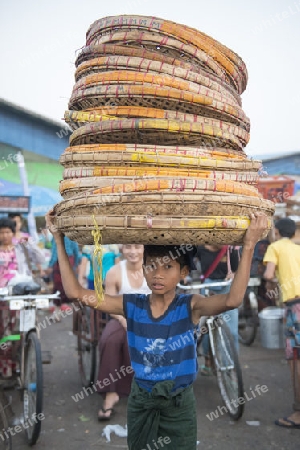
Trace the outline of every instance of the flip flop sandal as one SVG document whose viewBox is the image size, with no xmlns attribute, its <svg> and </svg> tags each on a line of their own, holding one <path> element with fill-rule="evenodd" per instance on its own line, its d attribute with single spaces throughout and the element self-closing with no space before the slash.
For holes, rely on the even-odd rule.
<svg viewBox="0 0 300 450">
<path fill-rule="evenodd" d="M 296 429 L 300 429 L 300 424 L 298 424 L 291 420 L 286 417 L 283 418 L 275 421 L 276 426 L 277 425 L 285 428 Z M 279 420 L 284 420 L 286 422 L 290 424 L 290 425 L 283 423 Z"/>
<path fill-rule="evenodd" d="M 110 411 L 111 411 L 110 415 L 108 416 L 99 416 L 99 413 L 98 416 L 98 421 L 109 421 L 114 414 L 115 414 L 115 410 L 112 408 L 104 409 L 103 407 L 99 410 L 104 413 L 104 414 Z"/>
</svg>

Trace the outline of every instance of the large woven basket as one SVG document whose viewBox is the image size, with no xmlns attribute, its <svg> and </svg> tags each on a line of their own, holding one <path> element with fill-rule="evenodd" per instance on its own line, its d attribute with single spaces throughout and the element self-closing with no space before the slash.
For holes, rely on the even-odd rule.
<svg viewBox="0 0 300 450">
<path fill-rule="evenodd" d="M 161 190 L 162 188 L 177 192 L 190 191 L 196 193 L 208 191 L 213 191 L 221 193 L 230 193 L 241 194 L 251 196 L 258 196 L 258 192 L 256 188 L 247 184 L 231 180 L 220 176 L 219 178 L 195 178 L 191 177 L 185 178 L 166 176 L 161 175 L 154 177 L 114 177 L 106 176 L 90 177 L 65 180 L 61 181 L 60 186 L 60 193 L 65 198 L 70 198 L 71 196 L 83 193 L 88 190 L 95 189 L 95 192 L 106 193 L 137 191 L 142 187 L 142 190 Z"/>
<path fill-rule="evenodd" d="M 249 130 L 249 120 L 243 111 L 240 107 L 234 107 L 223 102 L 216 100 L 208 95 L 196 94 L 195 93 L 157 84 L 125 84 L 100 84 L 79 89 L 75 86 L 72 93 L 69 103 L 69 109 L 74 110 L 85 110 L 91 108 L 96 108 L 114 105 L 121 106 L 141 106 L 161 109 L 174 110 L 178 110 L 184 113 L 188 113 L 222 120 L 230 122 L 240 126 L 246 130 Z"/>
<path fill-rule="evenodd" d="M 75 73 L 75 78 L 76 82 L 89 75 L 106 72 L 111 72 L 117 70 L 124 70 L 142 73 L 162 74 L 172 76 L 179 80 L 185 80 L 200 86 L 205 87 L 219 94 L 228 99 L 228 102 L 238 103 L 241 107 L 241 98 L 233 92 L 230 88 L 219 80 L 204 72 L 201 73 L 193 71 L 193 66 L 183 67 L 179 64 L 178 65 L 169 63 L 163 60 L 161 61 L 139 57 L 129 57 L 122 54 L 124 47 L 119 47 L 121 55 L 115 55 L 103 56 L 86 61 L 79 65 Z M 150 56 L 156 56 L 153 52 Z M 106 48 L 106 46 L 100 46 L 102 47 Z"/>
<path fill-rule="evenodd" d="M 145 166 L 141 165 L 136 167 L 116 166 L 108 166 L 78 167 L 66 168 L 63 173 L 63 180 L 76 179 L 83 179 L 93 177 L 113 177 L 116 181 L 120 177 L 143 178 L 154 178 L 158 176 L 183 179 L 189 177 L 202 179 L 221 180 L 228 180 L 242 182 L 249 184 L 257 184 L 259 177 L 258 172 L 235 171 L 201 170 L 196 170 L 177 168 L 168 168 Z"/>
<path fill-rule="evenodd" d="M 242 171 L 258 171 L 261 167 L 261 161 L 247 159 L 245 155 L 242 151 L 236 151 L 224 148 L 200 148 L 173 146 L 164 146 L 133 144 L 90 144 L 86 145 L 68 147 L 60 158 L 60 162 L 63 166 L 68 167 L 99 165 L 112 166 L 139 166 L 142 164 L 146 167 L 150 166 L 167 167 L 172 167 L 182 169 L 206 169 Z"/>
<path fill-rule="evenodd" d="M 224 130 L 235 136 L 240 142 L 240 146 L 245 146 L 249 140 L 249 134 L 246 130 L 231 123 L 200 116 L 182 113 L 178 111 L 172 111 L 150 108 L 127 106 L 121 107 L 104 107 L 101 109 L 94 109 L 83 111 L 66 111 L 64 117 L 65 120 L 71 128 L 75 130 L 87 123 L 103 121 L 104 120 L 111 120 L 119 118 L 139 118 L 162 119 L 184 122 L 197 123 L 202 124 L 202 126 L 209 126 Z"/>
<path fill-rule="evenodd" d="M 190 55 L 201 63 L 205 62 L 208 67 L 219 72 L 217 69 L 214 69 L 214 63 L 224 72 L 218 76 L 225 77 L 233 84 L 240 95 L 246 87 L 247 77 L 247 72 L 245 64 L 240 57 L 219 42 L 197 30 L 186 26 L 169 21 L 157 18 L 141 16 L 118 16 L 116 17 L 108 17 L 98 20 L 91 25 L 87 33 L 87 45 L 97 42 L 102 43 L 108 42 L 113 43 L 123 42 L 123 44 L 136 46 L 141 45 L 147 47 L 148 41 L 155 49 L 158 45 L 165 51 L 168 49 L 173 52 L 177 50 L 179 54 Z M 202 56 L 202 54 L 206 55 L 206 60 Z M 198 49 L 198 54 L 194 51 Z"/>
<path fill-rule="evenodd" d="M 248 216 L 241 217 L 221 216 L 212 218 L 208 216 L 198 217 L 177 217 L 167 218 L 161 217 L 149 218 L 144 215 L 138 216 L 122 215 L 118 217 L 96 216 L 92 217 L 88 215 L 78 217 L 66 216 L 57 217 L 56 224 L 63 233 L 71 239 L 83 245 L 93 245 L 94 241 L 91 233 L 95 229 L 94 218 L 98 224 L 102 234 L 102 240 L 103 244 L 107 244 L 115 242 L 127 244 L 147 244 L 162 245 L 189 244 L 196 245 L 213 244 L 224 245 L 242 245 L 244 236 L 250 222 Z M 272 220 L 269 219 L 269 230 L 271 227 Z"/>
<path fill-rule="evenodd" d="M 134 118 L 130 119 L 107 120 L 94 123 L 89 123 L 79 128 L 72 133 L 70 137 L 70 146 L 79 145 L 101 143 L 136 143 L 151 144 L 155 145 L 158 141 L 161 145 L 171 145 L 210 146 L 221 146 L 237 149 L 242 149 L 242 145 L 239 139 L 235 136 L 227 131 L 217 127 L 204 124 L 162 119 L 147 119 Z"/>
<path fill-rule="evenodd" d="M 197 73 L 201 78 L 196 81 L 192 79 L 189 81 L 195 81 L 214 90 L 220 90 L 215 86 L 219 86 L 228 93 L 236 100 L 240 103 L 241 102 L 240 97 L 236 91 L 232 86 L 210 72 L 194 64 L 194 61 L 188 62 L 184 61 L 181 54 L 179 59 L 174 58 L 162 53 L 157 49 L 151 51 L 142 47 L 132 47 L 121 45 L 100 44 L 92 45 L 83 47 L 75 62 L 76 67 L 79 69 L 82 64 L 83 68 L 90 67 L 93 71 L 93 65 L 90 60 L 98 59 L 106 55 L 107 55 L 116 60 L 122 61 L 124 57 L 128 62 L 126 69 L 131 68 L 131 58 L 139 58 L 142 72 L 148 71 L 147 67 L 143 67 L 143 60 L 147 61 L 148 66 L 152 62 L 158 62 L 162 72 L 164 72 L 164 65 L 167 64 L 175 70 L 179 68 L 183 69 L 185 74 L 190 73 Z M 177 76 L 176 73 L 166 71 L 166 73 Z M 184 74 L 181 78 L 185 78 Z"/>
<path fill-rule="evenodd" d="M 205 104 L 209 105 L 209 99 L 223 104 L 232 106 L 233 109 L 237 111 L 234 115 L 244 117 L 244 114 L 238 102 L 226 93 L 222 93 L 197 83 L 172 75 L 161 73 L 158 74 L 149 72 L 143 72 L 135 70 L 119 70 L 109 70 L 102 72 L 89 74 L 79 79 L 74 86 L 73 91 L 81 90 L 87 87 L 102 85 L 112 85 L 114 84 L 119 85 L 128 84 L 132 85 L 149 84 L 153 86 L 161 86 L 174 88 L 180 90 L 201 95 L 208 99 Z"/>
<path fill-rule="evenodd" d="M 232 194 L 223 194 L 207 191 L 202 193 L 190 191 L 176 192 L 165 190 L 158 192 L 136 192 L 101 194 L 87 192 L 83 194 L 61 202 L 55 207 L 56 217 L 56 223 L 60 230 L 69 237 L 83 244 L 89 244 L 93 243 L 91 231 L 95 229 L 94 219 L 102 232 L 103 242 L 173 244 L 183 243 L 198 244 L 215 242 L 221 244 L 241 244 L 245 231 L 249 224 L 249 214 L 255 211 L 263 211 L 270 217 L 269 228 L 271 227 L 271 217 L 274 211 L 274 203 L 261 198 Z"/>
</svg>

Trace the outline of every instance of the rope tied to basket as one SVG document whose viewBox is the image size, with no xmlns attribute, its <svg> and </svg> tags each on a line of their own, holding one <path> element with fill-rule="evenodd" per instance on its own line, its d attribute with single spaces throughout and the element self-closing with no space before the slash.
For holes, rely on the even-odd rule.
<svg viewBox="0 0 300 450">
<path fill-rule="evenodd" d="M 103 282 L 103 271 L 102 262 L 103 256 L 102 239 L 102 235 L 97 223 L 94 214 L 93 216 L 93 220 L 95 228 L 91 232 L 94 240 L 93 263 L 94 277 L 94 281 L 95 289 L 97 300 L 96 309 L 98 309 L 104 299 Z"/>
</svg>

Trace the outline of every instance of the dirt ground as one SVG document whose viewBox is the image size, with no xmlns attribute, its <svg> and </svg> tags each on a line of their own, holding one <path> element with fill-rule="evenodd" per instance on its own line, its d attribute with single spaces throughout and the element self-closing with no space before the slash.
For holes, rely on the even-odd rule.
<svg viewBox="0 0 300 450">
<path fill-rule="evenodd" d="M 261 347 L 259 336 L 251 347 L 241 347 L 240 352 L 244 381 L 244 390 L 248 397 L 243 417 L 237 422 L 233 422 L 226 413 L 220 414 L 222 404 L 215 377 L 204 377 L 199 374 L 194 386 L 197 403 L 198 433 L 199 449 L 238 450 L 269 450 L 298 450 L 300 446 L 300 429 L 288 430 L 274 425 L 274 420 L 291 412 L 292 396 L 290 377 L 283 350 L 269 350 Z M 76 339 L 72 332 L 72 317 L 68 316 L 59 323 L 52 324 L 41 332 L 42 349 L 52 351 L 52 364 L 44 365 L 44 412 L 45 418 L 42 423 L 42 431 L 36 449 L 56 450 L 61 449 L 84 450 L 98 448 L 105 450 L 127 448 L 125 437 L 118 437 L 112 433 L 110 442 L 101 434 L 106 425 L 126 425 L 126 399 L 121 400 L 116 409 L 116 413 L 110 422 L 97 422 L 97 411 L 101 404 L 101 399 L 98 394 L 84 393 L 82 400 L 75 401 L 72 397 L 82 392 L 77 363 Z M 12 397 L 12 406 L 17 420 L 23 410 L 17 391 L 7 390 L 6 394 Z M 13 436 L 13 450 L 28 449 L 24 431 Z M 257 385 L 266 387 L 260 396 L 253 394 Z M 210 413 L 218 410 L 219 417 L 212 420 Z M 41 313 L 38 320 L 43 320 L 45 313 Z"/>
</svg>

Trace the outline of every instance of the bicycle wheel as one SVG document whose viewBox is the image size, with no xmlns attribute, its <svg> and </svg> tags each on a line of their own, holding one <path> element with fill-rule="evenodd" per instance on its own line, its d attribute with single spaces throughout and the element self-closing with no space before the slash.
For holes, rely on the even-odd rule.
<svg viewBox="0 0 300 450">
<path fill-rule="evenodd" d="M 241 399 L 244 395 L 243 383 L 241 370 L 237 353 L 232 336 L 227 326 L 223 322 L 221 326 L 216 320 L 214 320 L 210 335 L 211 349 L 214 362 L 217 379 L 221 395 L 226 407 L 227 412 L 233 420 L 237 420 L 242 416 L 244 408 L 244 402 L 241 402 Z"/>
<path fill-rule="evenodd" d="M 246 292 L 243 302 L 238 311 L 239 315 L 238 329 L 239 337 L 239 341 L 246 346 L 250 346 L 254 342 L 257 332 L 258 322 L 257 303 L 257 299 L 255 294 L 252 290 L 251 292 Z M 251 295 L 254 301 L 249 300 Z"/>
<path fill-rule="evenodd" d="M 12 441 L 11 436 L 8 431 L 9 425 L 8 427 L 8 422 L 5 410 L 7 405 L 6 406 L 6 401 L 4 393 L 0 390 L 0 450 L 11 450 L 12 448 Z"/>
<path fill-rule="evenodd" d="M 95 331 L 95 314 L 92 313 L 90 307 L 83 307 L 78 315 L 78 355 L 79 371 L 83 387 L 87 387 L 91 386 L 95 379 L 96 362 L 97 354 L 97 337 L 92 336 L 91 324 L 91 320 L 93 320 L 94 328 Z"/>
<path fill-rule="evenodd" d="M 43 399 L 43 378 L 42 359 L 40 342 L 35 332 L 30 332 L 28 336 L 24 351 L 24 373 L 23 400 L 24 422 L 24 427 L 26 431 L 27 438 L 29 445 L 33 445 L 37 442 L 41 430 L 41 426 Z"/>
</svg>

